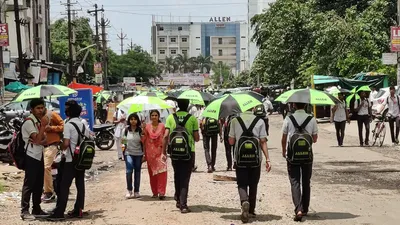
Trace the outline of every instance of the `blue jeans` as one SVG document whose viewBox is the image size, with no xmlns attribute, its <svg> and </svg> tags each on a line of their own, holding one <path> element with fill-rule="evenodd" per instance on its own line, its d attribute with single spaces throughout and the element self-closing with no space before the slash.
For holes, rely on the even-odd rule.
<svg viewBox="0 0 400 225">
<path fill-rule="evenodd" d="M 130 191 L 132 191 L 133 187 L 132 186 L 132 175 L 134 171 L 134 192 L 139 192 L 140 185 L 141 173 L 142 156 L 137 156 L 127 155 L 125 156 L 126 172 L 127 190 Z"/>
</svg>

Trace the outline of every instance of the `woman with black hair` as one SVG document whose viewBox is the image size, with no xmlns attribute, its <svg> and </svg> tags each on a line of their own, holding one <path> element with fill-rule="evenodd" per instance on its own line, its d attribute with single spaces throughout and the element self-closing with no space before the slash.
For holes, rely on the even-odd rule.
<svg viewBox="0 0 400 225">
<path fill-rule="evenodd" d="M 140 198 L 139 187 L 140 189 L 141 170 L 141 166 L 144 153 L 144 150 L 141 139 L 142 137 L 142 133 L 141 122 L 137 113 L 129 114 L 128 121 L 128 126 L 124 130 L 122 139 L 126 146 L 125 147 L 124 155 L 126 167 L 126 171 L 127 191 L 126 198 L 129 199 L 133 197 L 136 198 Z M 134 172 L 134 181 L 132 181 L 132 176 Z M 134 188 L 132 187 L 132 183 L 134 183 Z"/>
</svg>

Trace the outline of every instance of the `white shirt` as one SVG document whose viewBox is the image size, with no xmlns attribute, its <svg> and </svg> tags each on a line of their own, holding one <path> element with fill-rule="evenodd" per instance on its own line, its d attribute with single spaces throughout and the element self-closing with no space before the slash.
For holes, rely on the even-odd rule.
<svg viewBox="0 0 400 225">
<path fill-rule="evenodd" d="M 44 147 L 41 145 L 37 145 L 29 142 L 30 136 L 34 133 L 39 134 L 39 131 L 40 123 L 36 118 L 35 116 L 31 114 L 27 119 L 31 119 L 29 121 L 25 121 L 22 127 L 21 126 L 22 137 L 24 141 L 27 148 L 27 150 L 26 154 L 31 157 L 39 161 L 41 161 L 43 155 L 43 151 Z"/>
<path fill-rule="evenodd" d="M 116 125 L 115 130 L 114 136 L 117 138 L 120 138 L 121 136 L 122 130 L 124 129 L 126 125 L 126 121 L 124 122 L 120 122 Z M 118 109 L 116 110 L 119 110 L 115 112 L 113 116 L 115 118 L 119 121 L 122 119 L 126 119 L 126 115 L 122 110 Z"/>
<path fill-rule="evenodd" d="M 376 90 L 374 92 L 373 90 L 370 94 L 370 100 L 374 100 L 376 97 L 378 93 Z"/>
<path fill-rule="evenodd" d="M 82 122 L 82 118 L 76 117 L 78 118 L 73 118 L 69 120 L 68 121 L 64 126 L 64 134 L 63 132 L 64 139 L 69 139 L 70 141 L 70 148 L 67 148 L 64 152 L 66 158 L 66 162 L 72 162 L 72 159 L 71 152 L 74 152 L 77 144 L 78 143 L 79 135 L 76 129 L 71 123 L 72 122 L 76 124 L 82 134 L 83 130 L 83 127 L 85 127 L 85 131 L 84 135 L 87 137 L 91 137 L 89 131 Z"/>
<path fill-rule="evenodd" d="M 366 98 L 363 100 L 359 99 L 357 100 L 356 98 L 354 105 L 355 110 L 357 107 L 358 109 L 358 103 L 359 101 L 361 105 L 362 103 L 362 107 L 359 110 L 357 114 L 358 115 L 362 116 L 363 115 L 369 115 L 369 113 L 368 108 L 372 106 L 371 102 Z"/>
<path fill-rule="evenodd" d="M 344 102 L 336 104 L 337 108 L 335 112 L 334 111 L 334 116 L 333 121 L 338 122 L 342 122 L 347 120 L 346 115 L 346 104 L 347 103 Z"/>
<path fill-rule="evenodd" d="M 269 99 L 265 99 L 263 103 L 264 109 L 265 107 L 265 111 L 266 113 L 265 118 L 268 118 L 269 111 L 272 110 L 273 110 L 273 106 L 270 100 Z"/>
<path fill-rule="evenodd" d="M 389 114 L 393 117 L 398 117 L 400 112 L 399 108 L 399 104 L 398 99 L 399 101 L 399 96 L 395 95 L 394 97 L 389 96 L 387 99 L 388 102 L 386 103 L 388 106 L 388 114 Z"/>
<path fill-rule="evenodd" d="M 288 115 L 283 122 L 282 133 L 288 135 L 288 140 L 289 142 L 290 138 L 294 133 L 296 129 L 289 117 Z M 305 120 L 308 117 L 313 115 L 308 114 L 303 110 L 297 110 L 292 114 L 297 122 L 300 127 Z M 305 128 L 305 129 L 309 134 L 314 135 L 318 134 L 318 128 L 317 123 L 314 117 L 310 120 L 310 121 Z"/>
</svg>

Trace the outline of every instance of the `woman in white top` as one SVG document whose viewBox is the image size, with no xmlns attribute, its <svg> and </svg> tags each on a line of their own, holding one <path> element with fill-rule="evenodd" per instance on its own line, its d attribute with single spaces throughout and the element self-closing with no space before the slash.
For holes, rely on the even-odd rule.
<svg viewBox="0 0 400 225">
<path fill-rule="evenodd" d="M 348 110 L 346 106 L 346 103 L 344 99 L 344 94 L 340 93 L 339 92 L 338 97 L 341 102 L 332 107 L 331 119 L 332 120 L 330 121 L 335 123 L 336 134 L 338 143 L 338 146 L 343 147 L 343 143 L 345 132 L 346 121 L 350 122 Z"/>
</svg>

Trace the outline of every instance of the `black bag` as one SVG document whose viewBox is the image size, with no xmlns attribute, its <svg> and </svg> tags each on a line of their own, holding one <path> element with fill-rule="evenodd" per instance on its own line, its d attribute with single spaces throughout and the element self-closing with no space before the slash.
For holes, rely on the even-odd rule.
<svg viewBox="0 0 400 225">
<path fill-rule="evenodd" d="M 256 107 L 254 113 L 255 116 L 258 116 L 264 118 L 266 115 L 266 113 L 264 105 L 260 105 Z"/>
<path fill-rule="evenodd" d="M 35 127 L 35 125 L 34 121 L 29 117 L 24 120 L 20 127 L 20 130 L 16 130 L 14 133 L 12 140 L 8 146 L 8 151 L 13 160 L 16 167 L 21 170 L 25 170 L 25 168 L 26 154 L 29 143 L 25 143 L 23 139 L 22 133 L 21 131 L 22 127 L 26 121 L 32 121 Z M 33 145 L 31 142 L 31 146 L 33 147 Z"/>
<path fill-rule="evenodd" d="M 176 127 L 171 133 L 169 139 L 168 153 L 170 154 L 170 158 L 173 160 L 188 161 L 191 159 L 191 149 L 189 141 L 189 135 L 190 135 L 185 127 L 186 122 L 188 121 L 191 116 L 190 114 L 186 115 L 183 121 L 181 122 L 180 123 L 178 117 L 175 112 L 175 114 L 173 114 L 174 120 L 175 118 Z"/>
<path fill-rule="evenodd" d="M 82 125 L 83 128 L 81 133 L 76 123 L 70 122 L 74 127 L 78 133 L 79 137 L 78 136 L 78 141 L 73 153 L 71 148 L 70 146 L 71 155 L 73 158 L 73 162 L 75 165 L 75 169 L 80 170 L 86 170 L 91 168 L 93 163 L 93 160 L 95 156 L 95 141 L 91 140 L 84 135 L 85 133 L 85 125 Z"/>
<path fill-rule="evenodd" d="M 257 123 L 260 119 L 260 117 L 256 117 L 247 129 L 241 117 L 237 117 L 237 119 L 242 128 L 243 132 L 238 141 L 238 148 L 236 161 L 237 163 L 237 167 L 241 168 L 252 167 L 258 167 L 261 165 L 260 154 L 260 142 L 259 138 L 254 135 L 253 129 Z"/>
<path fill-rule="evenodd" d="M 313 154 L 312 149 L 313 139 L 311 135 L 305 130 L 305 126 L 306 127 L 313 117 L 309 115 L 300 127 L 292 114 L 289 118 L 292 122 L 295 128 L 295 131 L 289 140 L 287 151 L 287 160 L 292 164 L 311 164 L 313 161 Z"/>
<path fill-rule="evenodd" d="M 219 122 L 217 119 L 210 118 L 206 118 L 205 120 L 205 124 L 204 128 L 205 130 L 205 134 L 208 136 L 214 136 L 219 134 L 220 133 L 220 129 Z"/>
</svg>

